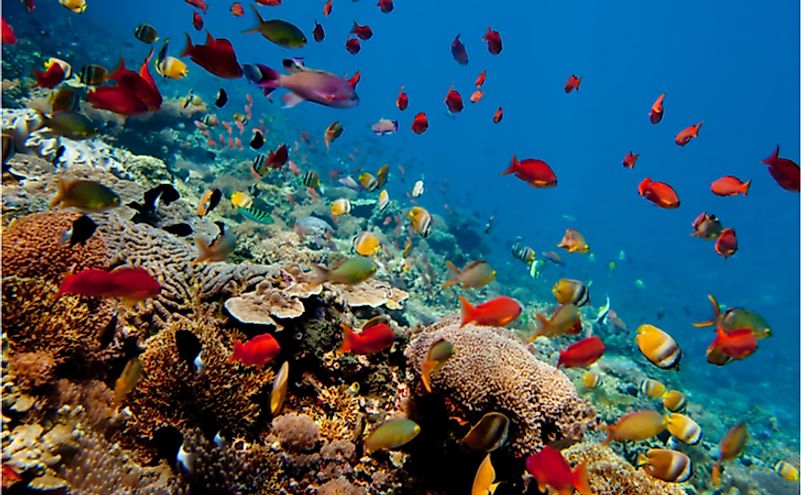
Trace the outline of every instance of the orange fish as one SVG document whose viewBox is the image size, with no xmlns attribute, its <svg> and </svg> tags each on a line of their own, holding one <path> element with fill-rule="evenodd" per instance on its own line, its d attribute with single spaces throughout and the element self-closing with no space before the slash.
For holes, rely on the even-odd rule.
<svg viewBox="0 0 801 495">
<path fill-rule="evenodd" d="M 453 86 L 451 86 L 448 91 L 446 98 L 444 101 L 448 109 L 452 113 L 458 113 L 462 111 L 464 107 L 463 101 L 461 96 L 459 92 L 453 89 Z"/>
<path fill-rule="evenodd" d="M 493 119 L 492 119 L 495 124 L 498 124 L 503 118 L 503 108 L 499 106 L 493 115 Z"/>
<path fill-rule="evenodd" d="M 653 203 L 660 207 L 668 209 L 678 208 L 680 205 L 680 201 L 676 192 L 671 186 L 665 183 L 652 181 L 651 178 L 646 178 L 638 185 L 639 194 Z"/>
<path fill-rule="evenodd" d="M 421 112 L 416 115 L 412 124 L 412 131 L 419 135 L 427 130 L 429 125 L 427 117 L 424 112 Z"/>
<path fill-rule="evenodd" d="M 658 124 L 662 120 L 664 112 L 663 105 L 664 99 L 666 95 L 665 93 L 662 93 L 653 104 L 649 113 L 649 119 L 652 124 Z"/>
<path fill-rule="evenodd" d="M 344 332 L 343 342 L 340 348 L 340 352 L 346 352 L 351 351 L 356 354 L 372 354 L 390 348 L 395 338 L 394 332 L 387 323 L 379 319 L 369 320 L 360 333 L 355 333 L 352 329 L 343 323 L 340 324 Z"/>
<path fill-rule="evenodd" d="M 398 97 L 396 101 L 396 105 L 400 111 L 404 111 L 408 105 L 408 95 L 403 91 L 404 87 L 402 85 L 400 88 Z"/>
<path fill-rule="evenodd" d="M 331 14 L 332 10 L 332 4 L 333 0 L 327 0 L 327 1 L 324 5 L 324 7 L 323 12 L 325 16 L 329 16 Z"/>
<path fill-rule="evenodd" d="M 720 450 L 719 458 L 714 465 L 712 471 L 712 479 L 715 486 L 720 486 L 720 467 L 722 462 L 735 459 L 744 449 L 748 439 L 748 431 L 745 423 L 741 422 L 727 431 L 720 443 L 719 452 Z"/>
<path fill-rule="evenodd" d="M 801 189 L 800 184 L 800 170 L 798 164 L 789 159 L 779 157 L 779 146 L 777 146 L 773 154 L 761 162 L 769 166 L 769 172 L 779 186 L 786 190 L 793 192 L 797 192 Z"/>
<path fill-rule="evenodd" d="M 350 86 L 355 90 L 361 78 L 361 74 L 360 71 L 356 71 L 353 76 L 347 81 Z"/>
<path fill-rule="evenodd" d="M 710 188 L 713 193 L 719 196 L 734 196 L 740 194 L 747 195 L 751 182 L 750 178 L 747 182 L 742 182 L 739 178 L 732 176 L 724 176 L 712 182 Z"/>
<path fill-rule="evenodd" d="M 560 451 L 546 445 L 538 453 L 529 455 L 525 462 L 527 471 L 536 479 L 540 493 L 557 493 L 561 495 L 567 495 L 572 493 L 574 488 L 584 495 L 593 495 L 584 464 L 580 464 L 572 472 L 569 464 Z M 553 490 L 548 490 L 549 486 Z"/>
<path fill-rule="evenodd" d="M 499 297 L 475 306 L 471 305 L 465 298 L 460 296 L 460 301 L 462 305 L 462 313 L 461 326 L 463 327 L 469 323 L 473 323 L 484 326 L 504 326 L 517 318 L 522 311 L 521 305 L 514 299 L 504 296 Z"/>
<path fill-rule="evenodd" d="M 560 365 L 566 368 L 584 368 L 589 366 L 599 359 L 603 354 L 605 350 L 605 346 L 602 340 L 598 336 L 593 336 L 581 340 L 569 346 L 564 350 L 559 352 L 559 356 L 557 369 Z"/>
<path fill-rule="evenodd" d="M 486 77 L 486 70 L 482 70 L 482 71 L 476 79 L 475 84 L 476 87 L 480 87 L 484 84 Z"/>
<path fill-rule="evenodd" d="M 742 328 L 731 330 L 727 332 L 723 329 L 721 321 L 719 321 L 716 328 L 716 337 L 710 345 L 707 351 L 708 353 L 714 350 L 716 350 L 733 359 L 743 359 L 753 354 L 757 347 L 757 339 L 753 332 L 748 328 Z"/>
<path fill-rule="evenodd" d="M 258 335 L 244 343 L 237 341 L 234 342 L 234 351 L 230 358 L 230 362 L 238 361 L 246 365 L 255 365 L 259 368 L 261 368 L 277 356 L 280 351 L 280 346 L 273 336 L 267 333 Z"/>
<path fill-rule="evenodd" d="M 570 93 L 575 90 L 578 91 L 581 82 L 581 78 L 575 75 L 570 75 L 565 84 L 564 89 L 565 93 Z"/>
<path fill-rule="evenodd" d="M 700 121 L 697 125 L 691 125 L 687 127 L 681 131 L 676 135 L 675 141 L 677 145 L 683 147 L 693 139 L 698 137 L 698 132 L 704 121 Z"/>
<path fill-rule="evenodd" d="M 571 253 L 585 253 L 589 252 L 590 248 L 586 242 L 583 235 L 574 229 L 568 228 L 562 240 L 557 246 L 565 249 Z"/>
<path fill-rule="evenodd" d="M 142 267 L 122 267 L 111 271 L 100 269 L 86 269 L 75 274 L 71 273 L 66 276 L 59 289 L 57 295 L 71 294 L 92 297 L 120 298 L 132 301 L 139 301 L 157 296 L 161 289 L 161 284 Z"/>
<path fill-rule="evenodd" d="M 241 3 L 240 2 L 236 2 L 231 5 L 230 10 L 231 14 L 232 14 L 236 17 L 240 17 L 244 15 L 244 9 Z"/>
<path fill-rule="evenodd" d="M 638 153 L 634 153 L 630 151 L 631 152 L 628 152 L 624 158 L 623 162 L 623 166 L 630 169 L 634 168 L 635 165 L 638 158 L 640 154 Z"/>
<path fill-rule="evenodd" d="M 483 96 L 483 92 L 481 89 L 477 89 L 472 93 L 470 97 L 470 101 L 471 103 L 475 103 L 479 102 L 482 98 Z"/>
<path fill-rule="evenodd" d="M 720 255 L 725 259 L 735 254 L 738 249 L 738 246 L 735 229 L 727 228 L 721 231 L 716 241 L 714 248 L 716 253 Z"/>
</svg>

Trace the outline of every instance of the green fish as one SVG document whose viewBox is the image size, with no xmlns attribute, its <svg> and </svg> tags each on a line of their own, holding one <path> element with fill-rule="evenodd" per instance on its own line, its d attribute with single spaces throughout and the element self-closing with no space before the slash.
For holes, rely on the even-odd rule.
<svg viewBox="0 0 801 495">
<path fill-rule="evenodd" d="M 484 260 L 479 260 L 471 262 L 464 266 L 461 270 L 450 261 L 446 259 L 446 264 L 452 272 L 450 279 L 441 285 L 441 288 L 445 288 L 460 284 L 464 288 L 479 288 L 488 284 L 494 280 L 497 272 Z"/>
<path fill-rule="evenodd" d="M 88 180 L 76 180 L 68 183 L 59 177 L 59 191 L 55 197 L 51 202 L 51 207 L 74 207 L 84 212 L 97 212 L 112 208 L 120 205 L 121 201 L 118 194 L 106 186 L 97 182 Z"/>
<path fill-rule="evenodd" d="M 420 426 L 415 422 L 406 418 L 398 418 L 386 422 L 374 429 L 366 439 L 364 445 L 368 452 L 372 452 L 385 449 L 389 450 L 397 448 L 404 445 L 414 439 L 420 432 Z"/>
<path fill-rule="evenodd" d="M 63 111 L 55 114 L 50 117 L 42 115 L 42 119 L 46 127 L 50 128 L 52 133 L 74 140 L 81 140 L 89 138 L 95 135 L 99 130 L 93 121 L 84 115 L 76 112 L 68 111 Z"/>
<path fill-rule="evenodd" d="M 262 210 L 256 208 L 251 206 L 246 208 L 241 207 L 237 207 L 236 210 L 237 212 L 246 218 L 255 222 L 263 224 L 273 224 L 274 220 L 272 216 Z"/>
<path fill-rule="evenodd" d="M 265 21 L 255 7 L 251 5 L 252 9 L 256 15 L 258 20 L 258 25 L 251 29 L 243 31 L 243 33 L 261 33 L 264 38 L 284 48 L 303 48 L 307 43 L 307 39 L 301 30 L 291 23 L 277 19 Z"/>
<path fill-rule="evenodd" d="M 315 281 L 315 285 L 325 282 L 339 283 L 353 285 L 357 284 L 371 277 L 377 269 L 377 265 L 368 258 L 360 256 L 355 256 L 345 261 L 338 265 L 333 269 L 329 269 L 319 265 L 311 265 L 316 272 Z"/>
</svg>

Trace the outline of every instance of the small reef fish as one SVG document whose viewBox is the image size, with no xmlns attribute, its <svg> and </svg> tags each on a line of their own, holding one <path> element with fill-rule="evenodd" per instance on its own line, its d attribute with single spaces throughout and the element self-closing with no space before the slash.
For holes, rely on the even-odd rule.
<svg viewBox="0 0 801 495">
<path fill-rule="evenodd" d="M 186 3 L 201 10 L 204 14 L 207 12 L 208 5 L 206 4 L 205 0 L 185 0 Z"/>
<path fill-rule="evenodd" d="M 497 272 L 484 260 L 478 260 L 471 262 L 464 266 L 461 270 L 450 261 L 446 259 L 446 263 L 451 272 L 451 277 L 440 286 L 444 289 L 456 285 L 461 285 L 462 289 L 469 288 L 480 288 L 488 284 L 494 280 Z"/>
<path fill-rule="evenodd" d="M 634 153 L 631 151 L 629 151 L 624 158 L 622 163 L 624 168 L 633 169 L 640 155 L 639 153 Z"/>
<path fill-rule="evenodd" d="M 33 70 L 33 72 L 36 82 L 32 87 L 34 88 L 38 87 L 43 88 L 52 89 L 63 81 L 69 77 L 68 70 L 69 64 L 58 59 L 52 58 L 45 62 L 45 71 Z"/>
<path fill-rule="evenodd" d="M 157 31 L 153 26 L 145 23 L 138 26 L 134 31 L 134 36 L 140 41 L 146 44 L 151 44 L 159 39 Z"/>
<path fill-rule="evenodd" d="M 378 182 L 376 187 L 381 188 L 385 186 L 388 181 L 389 177 L 389 164 L 384 164 L 377 170 L 376 174 L 376 178 Z"/>
<path fill-rule="evenodd" d="M 503 446 L 507 441 L 509 432 L 510 420 L 505 414 L 497 412 L 491 412 L 483 415 L 481 419 L 471 428 L 461 441 L 461 443 L 474 450 L 479 450 L 489 453 L 494 451 Z"/>
<path fill-rule="evenodd" d="M 682 483 L 687 481 L 693 474 L 692 467 L 692 463 L 689 457 L 683 453 L 674 450 L 666 449 L 649 449 L 645 454 L 639 453 L 636 464 L 652 477 L 671 483 Z"/>
<path fill-rule="evenodd" d="M 417 198 L 423 195 L 423 194 L 425 190 L 424 183 L 422 180 L 417 180 L 419 181 L 416 181 L 412 189 L 411 195 L 413 198 Z"/>
<path fill-rule="evenodd" d="M 655 398 L 661 397 L 665 394 L 666 388 L 664 384 L 656 380 L 647 378 L 642 380 L 639 387 L 639 391 L 643 394 L 647 395 L 648 397 Z"/>
<path fill-rule="evenodd" d="M 362 232 L 353 238 L 352 245 L 352 250 L 356 253 L 363 256 L 372 256 L 378 253 L 381 249 L 380 241 L 378 239 L 372 232 Z"/>
<path fill-rule="evenodd" d="M 747 195 L 750 187 L 751 181 L 750 179 L 745 182 L 741 181 L 739 178 L 732 176 L 724 176 L 711 183 L 710 189 L 715 195 L 722 196 L 735 196 L 739 194 Z"/>
<path fill-rule="evenodd" d="M 250 6 L 257 18 L 257 25 L 253 28 L 241 32 L 246 34 L 253 33 L 259 33 L 266 39 L 283 48 L 303 48 L 307 43 L 307 39 L 302 31 L 296 26 L 288 22 L 279 19 L 269 20 L 263 19 L 261 15 L 254 5 Z"/>
<path fill-rule="evenodd" d="M 255 365 L 260 369 L 266 364 L 273 360 L 280 352 L 281 348 L 278 342 L 272 335 L 266 333 L 258 335 L 244 343 L 238 341 L 234 341 L 234 349 L 229 361 L 232 362 L 240 362 L 245 365 Z"/>
<path fill-rule="evenodd" d="M 794 466 L 788 462 L 781 460 L 775 464 L 773 469 L 777 473 L 783 478 L 790 481 L 799 481 L 799 470 Z"/>
<path fill-rule="evenodd" d="M 17 40 L 16 36 L 11 26 L 7 22 L 3 17 L 2 20 L 2 27 L 0 28 L 0 32 L 2 36 L 2 45 L 12 45 L 16 44 Z"/>
<path fill-rule="evenodd" d="M 318 173 L 313 170 L 309 170 L 304 174 L 303 179 L 303 184 L 307 187 L 314 189 L 320 188 L 320 178 Z"/>
<path fill-rule="evenodd" d="M 402 446 L 413 440 L 421 431 L 420 426 L 415 422 L 406 418 L 395 418 L 384 423 L 373 430 L 364 441 L 364 446 L 367 452 L 370 453 L 380 450 L 392 450 Z"/>
<path fill-rule="evenodd" d="M 636 343 L 641 353 L 653 364 L 662 369 L 678 369 L 682 355 L 681 350 L 675 340 L 668 334 L 655 326 L 648 324 L 644 324 L 637 328 Z"/>
<path fill-rule="evenodd" d="M 404 86 L 400 86 L 399 94 L 396 101 L 396 105 L 400 111 L 405 111 L 408 106 L 409 99 L 407 94 L 404 90 Z"/>
<path fill-rule="evenodd" d="M 358 38 L 349 38 L 346 42 L 345 47 L 347 52 L 354 55 L 360 52 L 361 48 L 361 44 Z"/>
<path fill-rule="evenodd" d="M 585 389 L 589 390 L 594 389 L 598 387 L 602 384 L 602 377 L 599 373 L 592 371 L 587 371 L 582 377 L 582 383 Z"/>
<path fill-rule="evenodd" d="M 742 328 L 725 331 L 719 321 L 716 327 L 716 337 L 708 348 L 708 352 L 715 350 L 732 359 L 738 360 L 746 358 L 755 352 L 757 345 L 757 339 L 749 328 Z"/>
<path fill-rule="evenodd" d="M 324 40 L 325 34 L 323 26 L 315 20 L 314 22 L 314 26 L 312 34 L 315 42 L 320 42 Z"/>
<path fill-rule="evenodd" d="M 254 206 L 247 207 L 237 207 L 236 210 L 237 213 L 250 220 L 258 223 L 267 225 L 272 224 L 275 222 L 274 218 L 268 213 Z"/>
<path fill-rule="evenodd" d="M 678 146 L 683 147 L 687 144 L 694 138 L 698 138 L 698 133 L 704 121 L 702 121 L 695 125 L 691 125 L 682 130 L 677 134 L 675 138 L 675 142 Z"/>
<path fill-rule="evenodd" d="M 166 55 L 169 39 L 167 39 L 164 44 L 157 57 L 155 64 L 156 72 L 163 77 L 176 80 L 182 79 L 188 75 L 189 71 L 185 63 L 179 59 Z"/>
<path fill-rule="evenodd" d="M 74 207 L 84 212 L 98 212 L 119 206 L 121 204 L 121 200 L 118 194 L 106 186 L 98 182 L 79 179 L 69 182 L 59 178 L 58 183 L 59 191 L 50 203 L 50 207 Z"/>
<path fill-rule="evenodd" d="M 386 190 L 382 190 L 379 195 L 379 197 L 377 203 L 377 208 L 379 212 L 385 209 L 386 207 L 389 203 L 389 195 L 387 191 Z"/>
<path fill-rule="evenodd" d="M 681 204 L 678 196 L 674 189 L 668 184 L 661 182 L 655 182 L 650 178 L 645 178 L 640 183 L 638 187 L 638 191 L 641 196 L 660 207 L 668 209 L 678 208 Z"/>
<path fill-rule="evenodd" d="M 459 299 L 462 305 L 461 328 L 470 323 L 482 326 L 505 326 L 518 318 L 522 311 L 521 305 L 515 300 L 506 296 L 501 296 L 474 306 L 460 295 Z"/>
<path fill-rule="evenodd" d="M 341 198 L 332 202 L 330 209 L 331 215 L 335 218 L 342 215 L 349 214 L 352 207 L 350 201 L 346 198 Z"/>
<path fill-rule="evenodd" d="M 127 362 L 120 376 L 115 382 L 114 395 L 115 404 L 121 404 L 129 392 L 134 388 L 136 384 L 142 376 L 143 367 L 139 358 L 135 357 Z"/>
<path fill-rule="evenodd" d="M 257 129 L 253 131 L 253 137 L 249 143 L 249 147 L 255 151 L 257 151 L 261 149 L 265 143 L 265 139 L 263 133 Z"/>
<path fill-rule="evenodd" d="M 475 86 L 479 88 L 485 83 L 487 72 L 486 74 L 486 70 L 482 70 L 482 71 L 477 77 L 475 81 Z"/>
<path fill-rule="evenodd" d="M 663 415 L 656 411 L 652 410 L 638 410 L 626 414 L 618 419 L 616 423 L 612 425 L 601 426 L 607 431 L 607 437 L 602 445 L 607 445 L 613 441 L 642 441 L 656 436 L 666 429 L 667 420 Z"/>
<path fill-rule="evenodd" d="M 553 314 L 550 319 L 541 313 L 536 313 L 535 317 L 538 321 L 540 325 L 539 329 L 528 341 L 532 342 L 542 335 L 550 338 L 567 334 L 576 334 L 580 332 L 581 326 L 580 312 L 577 306 L 573 304 L 565 304 L 558 307 Z"/>
<path fill-rule="evenodd" d="M 564 89 L 565 93 L 570 94 L 573 90 L 578 91 L 581 83 L 581 78 L 573 74 L 568 77 L 568 78 L 565 84 Z"/>
<path fill-rule="evenodd" d="M 692 236 L 699 237 L 706 240 L 713 240 L 717 239 L 723 229 L 720 220 L 713 214 L 709 214 L 703 212 L 694 219 L 692 226 L 693 230 Z"/>
<path fill-rule="evenodd" d="M 329 125 L 326 129 L 324 135 L 324 141 L 327 150 L 330 150 L 330 144 L 340 137 L 344 130 L 344 128 L 340 122 L 341 121 L 336 120 Z"/>
<path fill-rule="evenodd" d="M 203 18 L 199 12 L 194 12 L 193 14 L 192 23 L 195 30 L 198 31 L 202 30 L 204 26 L 204 23 Z"/>
<path fill-rule="evenodd" d="M 203 262 L 212 261 L 223 261 L 234 251 L 236 244 L 236 236 L 232 233 L 223 233 L 209 245 L 198 236 L 195 240 L 198 247 L 198 255 L 192 263 L 194 265 Z"/>
<path fill-rule="evenodd" d="M 198 216 L 203 217 L 212 211 L 219 203 L 222 198 L 222 193 L 220 189 L 209 189 L 204 192 L 199 202 L 197 212 Z"/>
<path fill-rule="evenodd" d="M 395 339 L 395 334 L 391 327 L 384 321 L 381 318 L 368 321 L 358 334 L 351 328 L 343 323 L 340 325 L 343 330 L 343 342 L 339 350 L 341 353 L 350 352 L 357 354 L 373 354 L 382 351 L 391 347 Z"/>
<path fill-rule="evenodd" d="M 58 292 L 58 296 L 72 294 L 91 297 L 120 298 L 134 302 L 153 297 L 159 294 L 161 287 L 158 281 L 142 268 L 123 267 L 110 271 L 99 269 L 87 269 L 75 274 L 68 274 L 62 282 Z"/>
<path fill-rule="evenodd" d="M 460 93 L 452 88 L 454 87 L 452 85 L 447 92 L 446 97 L 444 101 L 450 113 L 453 114 L 458 113 L 462 111 L 464 107 L 464 103 Z"/>
<path fill-rule="evenodd" d="M 754 311 L 741 307 L 736 307 L 728 308 L 725 312 L 721 312 L 720 306 L 714 296 L 710 294 L 708 297 L 712 304 L 715 315 L 711 320 L 697 323 L 693 323 L 693 327 L 705 327 L 714 326 L 720 323 L 726 332 L 740 328 L 748 328 L 758 340 L 772 335 L 772 329 L 764 317 Z"/>
<path fill-rule="evenodd" d="M 495 124 L 498 124 L 503 118 L 504 113 L 503 112 L 503 108 L 499 106 L 494 113 L 492 119 Z"/>
<path fill-rule="evenodd" d="M 377 4 L 377 5 L 382 13 L 390 13 L 394 9 L 394 5 L 393 0 L 379 0 Z"/>
<path fill-rule="evenodd" d="M 84 245 L 89 238 L 93 235 L 97 228 L 97 225 L 91 218 L 84 214 L 73 222 L 71 228 L 64 233 L 62 240 L 62 242 L 66 243 L 68 242 L 71 247 L 77 244 Z"/>
<path fill-rule="evenodd" d="M 287 394 L 289 381 L 289 364 L 286 360 L 281 366 L 273 382 L 270 397 L 270 412 L 274 417 L 279 412 L 285 400 Z"/>
<path fill-rule="evenodd" d="M 483 90 L 480 89 L 476 89 L 471 95 L 469 99 L 471 103 L 476 103 L 480 102 L 483 97 Z"/>
<path fill-rule="evenodd" d="M 664 109 L 663 105 L 666 94 L 662 93 L 657 99 L 652 106 L 649 112 L 649 119 L 652 124 L 658 124 L 662 120 L 664 113 Z"/>
<path fill-rule="evenodd" d="M 407 216 L 410 220 L 413 229 L 424 238 L 431 234 L 432 227 L 432 218 L 429 212 L 425 209 L 415 205 L 409 212 Z"/>
<path fill-rule="evenodd" d="M 494 495 L 495 492 L 500 484 L 500 482 L 495 482 L 495 470 L 491 463 L 490 454 L 487 455 L 478 467 L 471 489 L 471 495 Z"/>
<path fill-rule="evenodd" d="M 735 230 L 731 228 L 726 228 L 721 231 L 716 240 L 714 247 L 716 253 L 726 259 L 736 253 L 738 249 L 738 243 Z"/>
<path fill-rule="evenodd" d="M 720 486 L 721 463 L 732 460 L 739 456 L 744 449 L 748 439 L 748 431 L 745 423 L 741 422 L 736 425 L 727 431 L 720 443 L 719 448 L 719 457 L 713 466 L 712 471 L 712 480 L 715 486 Z"/>
<path fill-rule="evenodd" d="M 307 68 L 296 60 L 284 59 L 283 66 L 290 75 L 283 75 L 264 65 L 245 65 L 243 69 L 247 79 L 264 90 L 264 94 L 268 95 L 277 88 L 284 88 L 292 92 L 281 97 L 285 107 L 290 108 L 306 100 L 326 106 L 338 108 L 348 108 L 358 105 L 359 99 L 353 87 L 344 79 L 336 75 L 326 72 Z"/>
<path fill-rule="evenodd" d="M 135 223 L 145 223 L 155 227 L 159 225 L 160 221 L 158 210 L 161 205 L 167 205 L 179 199 L 180 195 L 176 189 L 170 183 L 164 183 L 147 190 L 143 195 L 143 199 L 142 203 L 134 201 L 126 205 L 137 211 L 132 220 Z"/>
<path fill-rule="evenodd" d="M 367 25 L 360 26 L 356 21 L 353 21 L 353 26 L 350 33 L 355 35 L 359 38 L 363 40 L 369 40 L 373 35 L 372 29 Z"/>
<path fill-rule="evenodd" d="M 240 17 L 244 15 L 244 8 L 240 2 L 234 2 L 231 6 L 229 10 L 233 16 L 238 17 Z"/>
<path fill-rule="evenodd" d="M 464 45 L 460 40 L 460 34 L 457 34 L 451 45 L 451 53 L 453 57 L 459 64 L 464 65 L 468 65 L 468 55 L 466 49 Z"/>
<path fill-rule="evenodd" d="M 590 298 L 589 287 L 581 281 L 570 279 L 561 279 L 552 286 L 552 291 L 557 301 L 561 304 L 574 304 L 579 307 L 583 306 L 590 303 Z"/>
<path fill-rule="evenodd" d="M 372 124 L 370 128 L 375 134 L 380 135 L 388 135 L 396 133 L 398 130 L 398 121 L 381 118 L 376 123 Z"/>
<path fill-rule="evenodd" d="M 490 54 L 497 55 L 502 51 L 502 41 L 500 35 L 497 31 L 492 30 L 490 25 L 482 39 L 487 42 L 487 47 Z"/>
<path fill-rule="evenodd" d="M 662 400 L 664 407 L 668 410 L 672 412 L 678 412 L 682 410 L 686 407 L 687 402 L 686 397 L 682 392 L 675 390 L 667 390 L 662 396 Z"/>
<path fill-rule="evenodd" d="M 769 173 L 779 186 L 788 191 L 797 192 L 801 189 L 801 173 L 798 164 L 787 158 L 779 157 L 779 146 L 777 146 L 775 151 L 761 162 L 769 166 Z"/>
<path fill-rule="evenodd" d="M 330 15 L 332 11 L 332 8 L 333 0 L 327 0 L 323 8 L 323 12 L 326 17 Z"/>
<path fill-rule="evenodd" d="M 229 100 L 227 93 L 224 88 L 220 88 L 217 93 L 214 104 L 216 108 L 222 108 L 226 105 Z"/>
<path fill-rule="evenodd" d="M 108 75 L 108 72 L 106 68 L 102 66 L 94 64 L 90 64 L 83 66 L 78 75 L 80 83 L 87 86 L 96 86 L 105 82 Z"/>
<path fill-rule="evenodd" d="M 414 118 L 411 128 L 413 132 L 417 134 L 421 134 L 427 130 L 429 126 L 428 120 L 425 112 L 419 112 Z"/>
<path fill-rule="evenodd" d="M 546 445 L 537 453 L 528 456 L 525 461 L 526 469 L 536 480 L 540 492 L 546 494 L 549 490 L 561 494 L 570 494 L 574 489 L 583 495 L 592 495 L 593 493 L 590 487 L 585 465 L 581 464 L 571 471 L 570 465 L 559 450 Z"/>
<path fill-rule="evenodd" d="M 673 437 L 688 445 L 696 445 L 701 441 L 702 435 L 701 427 L 692 419 L 685 415 L 677 413 L 668 413 L 667 429 Z"/>
<path fill-rule="evenodd" d="M 378 267 L 375 263 L 368 258 L 360 256 L 350 258 L 330 269 L 324 267 L 320 265 L 312 265 L 315 275 L 311 285 L 318 285 L 324 282 L 339 284 L 355 285 L 371 277 L 376 271 Z"/>
<path fill-rule="evenodd" d="M 516 241 L 512 246 L 512 256 L 521 261 L 528 266 L 535 261 L 536 257 L 536 253 L 530 246 L 526 246 Z"/>
<path fill-rule="evenodd" d="M 553 170 L 545 161 L 537 159 L 525 159 L 520 161 L 514 155 L 509 166 L 501 175 L 508 175 L 513 174 L 520 179 L 534 187 L 541 188 L 548 188 L 557 186 L 557 178 Z"/>
<path fill-rule="evenodd" d="M 421 365 L 421 380 L 428 394 L 432 392 L 431 384 L 430 382 L 432 374 L 438 373 L 447 361 L 454 353 L 453 344 L 443 339 L 439 339 L 432 344 L 428 352 L 426 357 Z"/>
<path fill-rule="evenodd" d="M 208 31 L 205 45 L 193 45 L 190 35 L 186 33 L 186 46 L 184 50 L 181 54 L 181 57 L 189 56 L 192 61 L 213 75 L 226 79 L 236 79 L 242 77 L 243 73 L 242 67 L 239 64 L 233 46 L 229 40 L 222 38 L 215 39 Z"/>
<path fill-rule="evenodd" d="M 586 242 L 584 237 L 581 233 L 574 229 L 568 228 L 563 238 L 557 246 L 558 247 L 563 248 L 570 253 L 586 253 L 590 251 L 590 247 Z"/>
<path fill-rule="evenodd" d="M 84 13 L 87 7 L 87 0 L 59 0 L 59 3 L 66 8 L 74 13 L 80 14 Z"/>
<path fill-rule="evenodd" d="M 559 351 L 559 357 L 557 367 L 562 366 L 566 368 L 586 368 L 601 358 L 605 350 L 605 345 L 600 337 L 592 336 L 581 340 L 569 346 L 564 350 Z"/>
<path fill-rule="evenodd" d="M 84 115 L 76 112 L 67 111 L 63 111 L 54 114 L 49 117 L 42 114 L 42 119 L 45 127 L 49 128 L 52 133 L 73 140 L 82 140 L 90 138 L 96 134 L 99 130 L 97 126 L 91 119 Z"/>
</svg>

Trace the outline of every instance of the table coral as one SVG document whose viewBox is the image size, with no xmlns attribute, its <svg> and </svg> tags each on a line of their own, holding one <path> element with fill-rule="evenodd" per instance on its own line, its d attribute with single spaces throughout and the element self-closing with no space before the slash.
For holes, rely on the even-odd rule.
<svg viewBox="0 0 801 495">
<path fill-rule="evenodd" d="M 545 444 L 566 438 L 578 438 L 587 427 L 595 423 L 597 417 L 588 402 L 579 398 L 573 385 L 564 373 L 534 357 L 524 344 L 504 329 L 470 326 L 460 328 L 458 318 L 450 317 L 414 332 L 405 353 L 410 366 L 419 378 L 421 366 L 432 343 L 443 338 L 454 345 L 454 354 L 431 380 L 434 391 L 454 400 L 473 415 L 473 422 L 489 411 L 503 412 L 512 420 L 510 443 L 516 454 L 522 456 L 538 450 Z"/>
</svg>

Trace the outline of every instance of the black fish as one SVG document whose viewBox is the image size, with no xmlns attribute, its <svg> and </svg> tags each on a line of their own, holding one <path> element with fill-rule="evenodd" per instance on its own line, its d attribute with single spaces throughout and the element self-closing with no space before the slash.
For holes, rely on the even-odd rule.
<svg viewBox="0 0 801 495">
<path fill-rule="evenodd" d="M 215 103 L 214 103 L 217 108 L 221 108 L 225 106 L 227 104 L 228 100 L 228 96 L 226 92 L 222 87 L 218 92 L 217 96 L 216 97 Z"/>
<path fill-rule="evenodd" d="M 250 148 L 256 151 L 262 148 L 265 142 L 264 137 L 260 130 L 255 130 L 254 135 L 252 139 L 249 144 Z"/>
<path fill-rule="evenodd" d="M 163 227 L 162 231 L 163 230 L 179 237 L 183 237 L 191 235 L 193 231 L 192 227 L 186 223 L 179 223 Z"/>
<path fill-rule="evenodd" d="M 156 29 L 152 26 L 148 24 L 141 24 L 134 30 L 134 34 L 136 38 L 144 43 L 149 44 L 153 43 L 158 39 L 158 35 Z"/>
<path fill-rule="evenodd" d="M 206 155 L 210 160 L 214 160 L 216 159 L 216 155 L 214 152 L 206 150 Z"/>
<path fill-rule="evenodd" d="M 178 354 L 186 363 L 190 370 L 196 373 L 200 373 L 204 367 L 201 357 L 202 350 L 202 344 L 196 335 L 190 331 L 186 330 L 177 330 L 175 334 L 176 345 Z"/>
<path fill-rule="evenodd" d="M 158 202 L 167 205 L 180 198 L 178 191 L 170 184 L 161 184 L 143 193 L 143 203 L 133 202 L 126 205 L 138 211 L 131 220 L 135 223 L 144 223 L 158 228 Z"/>
<path fill-rule="evenodd" d="M 89 238 L 93 235 L 97 228 L 97 225 L 91 218 L 84 214 L 73 222 L 72 226 L 64 235 L 64 242 L 69 241 L 70 248 L 71 247 L 78 244 L 84 245 Z"/>
<path fill-rule="evenodd" d="M 218 237 L 224 236 L 226 228 L 224 222 L 220 221 L 214 221 L 215 225 L 218 226 L 219 232 Z"/>
<path fill-rule="evenodd" d="M 206 200 L 207 204 L 205 207 L 205 213 L 200 216 L 204 216 L 212 211 L 219 203 L 222 197 L 222 191 L 216 187 L 206 199 L 205 193 L 201 201 Z"/>
</svg>

